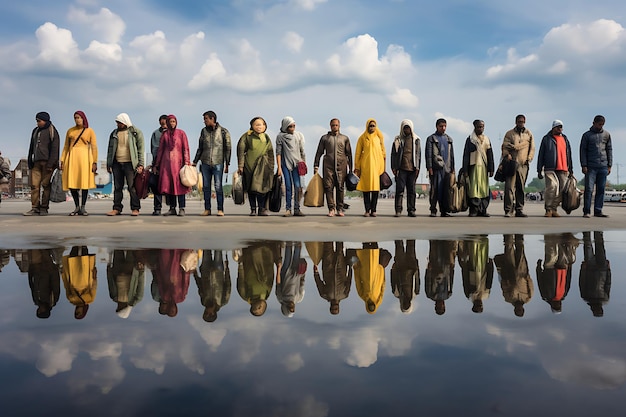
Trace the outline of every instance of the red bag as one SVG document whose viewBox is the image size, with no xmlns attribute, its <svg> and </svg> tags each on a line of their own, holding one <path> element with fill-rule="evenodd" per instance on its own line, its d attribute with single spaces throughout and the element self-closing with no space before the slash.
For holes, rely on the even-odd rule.
<svg viewBox="0 0 626 417">
<path fill-rule="evenodd" d="M 148 169 L 144 169 L 141 174 L 137 173 L 134 180 L 134 185 L 137 195 L 141 200 L 147 198 L 150 179 L 151 175 L 152 175 Z"/>
<path fill-rule="evenodd" d="M 306 175 L 308 171 L 306 164 L 304 161 L 300 161 L 297 164 L 298 175 L 302 176 Z"/>
</svg>

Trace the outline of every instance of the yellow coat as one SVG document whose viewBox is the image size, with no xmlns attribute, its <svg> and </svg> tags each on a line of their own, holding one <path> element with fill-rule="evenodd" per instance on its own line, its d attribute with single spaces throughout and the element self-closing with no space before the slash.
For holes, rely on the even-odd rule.
<svg viewBox="0 0 626 417">
<path fill-rule="evenodd" d="M 74 143 L 83 129 L 79 127 L 75 126 L 67 130 L 65 144 L 62 152 L 61 159 L 63 166 L 62 177 L 63 189 L 67 191 L 69 189 L 91 189 L 96 188 L 95 179 L 95 175 L 92 171 L 92 164 L 98 161 L 98 151 L 95 133 L 92 128 L 86 128 L 75 146 Z"/>
<path fill-rule="evenodd" d="M 95 299 L 97 287 L 97 282 L 95 274 L 95 255 L 85 255 L 83 256 L 64 256 L 62 260 L 63 266 L 62 277 L 64 284 L 68 301 L 74 305 L 83 305 L 92 303 Z"/>
<path fill-rule="evenodd" d="M 365 303 L 367 313 L 374 314 L 381 303 L 384 295 L 385 279 L 385 273 L 384 268 L 380 263 L 380 249 L 357 249 L 356 254 L 359 261 L 354 265 L 355 281 L 355 285 L 358 293 Z M 374 309 L 368 309 L 368 303 L 373 303 Z"/>
<path fill-rule="evenodd" d="M 359 174 L 360 180 L 357 186 L 357 190 L 365 192 L 374 191 L 380 191 L 380 175 L 384 172 L 386 155 L 383 136 L 377 128 L 374 134 L 368 134 L 367 127 L 373 119 L 369 119 L 366 125 L 366 130 L 358 139 L 355 152 L 355 169 L 360 170 Z"/>
</svg>

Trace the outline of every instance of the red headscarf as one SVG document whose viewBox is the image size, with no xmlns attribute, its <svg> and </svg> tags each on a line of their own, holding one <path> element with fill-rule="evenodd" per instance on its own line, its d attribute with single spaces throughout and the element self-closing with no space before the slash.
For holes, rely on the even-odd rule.
<svg viewBox="0 0 626 417">
<path fill-rule="evenodd" d="M 170 120 L 173 119 L 177 122 L 177 119 L 175 115 L 171 114 L 169 116 L 168 114 L 166 121 L 167 119 L 167 128 L 170 130 L 174 130 L 177 128 L 172 129 L 170 128 L 169 123 Z"/>
<path fill-rule="evenodd" d="M 89 126 L 88 120 L 84 112 L 79 110 L 75 112 L 74 115 L 78 114 L 82 118 L 83 122 L 83 126 L 84 128 L 88 128 Z"/>
</svg>

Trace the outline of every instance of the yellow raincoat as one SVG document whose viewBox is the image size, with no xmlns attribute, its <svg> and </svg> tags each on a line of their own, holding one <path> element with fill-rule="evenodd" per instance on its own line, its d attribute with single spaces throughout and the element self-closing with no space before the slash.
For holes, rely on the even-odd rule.
<svg viewBox="0 0 626 417">
<path fill-rule="evenodd" d="M 359 170 L 359 174 L 360 180 L 357 186 L 357 190 L 364 192 L 375 191 L 380 191 L 380 175 L 385 171 L 385 164 L 386 154 L 383 135 L 378 128 L 371 135 L 368 131 L 368 127 L 371 122 L 377 123 L 374 119 L 368 119 L 366 125 L 365 130 L 358 139 L 355 152 L 355 170 Z"/>
</svg>

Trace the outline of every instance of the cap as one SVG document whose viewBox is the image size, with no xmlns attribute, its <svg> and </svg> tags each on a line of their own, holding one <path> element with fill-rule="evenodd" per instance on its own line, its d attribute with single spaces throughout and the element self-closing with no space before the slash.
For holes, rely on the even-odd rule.
<svg viewBox="0 0 626 417">
<path fill-rule="evenodd" d="M 558 126 L 563 126 L 563 122 L 560 120 L 557 119 L 552 122 L 552 128 L 554 128 Z"/>
</svg>

